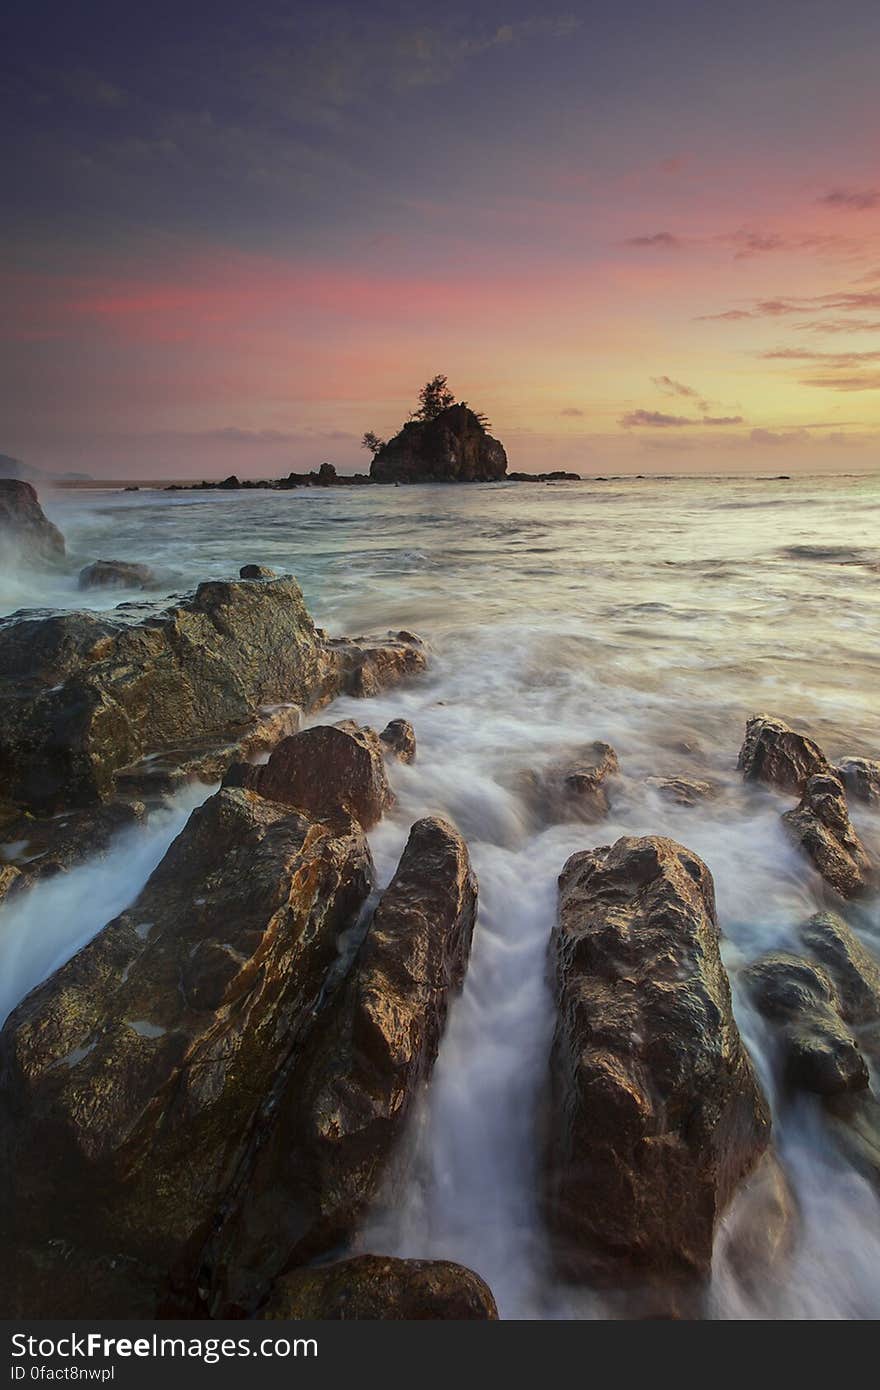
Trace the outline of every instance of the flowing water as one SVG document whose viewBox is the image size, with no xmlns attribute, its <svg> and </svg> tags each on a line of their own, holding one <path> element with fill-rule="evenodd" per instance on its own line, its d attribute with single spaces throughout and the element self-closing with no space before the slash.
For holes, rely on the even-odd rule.
<svg viewBox="0 0 880 1390">
<path fill-rule="evenodd" d="M 538 1162 L 535 1113 L 544 1085 L 553 1018 L 544 970 L 558 874 L 569 853 L 628 834 L 669 834 L 702 855 L 713 872 L 737 1017 L 774 1107 L 775 1142 L 798 1203 L 798 1237 L 782 1276 L 745 1288 L 729 1267 L 720 1237 L 709 1304 L 714 1317 L 875 1317 L 880 1315 L 880 1203 L 874 1190 L 843 1160 L 817 1107 L 779 1096 L 771 1041 L 736 989 L 738 967 L 769 948 L 796 945 L 795 927 L 821 904 L 818 881 L 783 833 L 778 815 L 792 800 L 742 783 L 734 768 L 747 715 L 770 711 L 817 738 L 831 757 L 880 753 L 878 690 L 880 630 L 880 480 L 866 479 L 688 479 L 549 485 L 348 489 L 286 493 L 75 493 L 48 499 L 47 510 L 68 536 L 69 565 L 51 579 L 15 568 L 0 576 L 0 612 L 27 606 L 83 606 L 73 578 L 79 566 L 97 557 L 144 560 L 159 576 L 157 595 L 102 594 L 101 607 L 127 601 L 129 613 L 252 561 L 297 574 L 316 620 L 333 633 L 412 628 L 431 644 L 431 671 L 416 683 L 367 702 L 340 699 L 321 719 L 352 715 L 378 727 L 396 715 L 411 719 L 420 744 L 416 764 L 391 769 L 398 805 L 370 837 L 381 880 L 389 880 L 412 821 L 425 813 L 446 813 L 466 835 L 480 883 L 480 913 L 466 986 L 451 1012 L 438 1063 L 414 1129 L 412 1178 L 393 1209 L 376 1212 L 366 1243 L 390 1253 L 457 1259 L 485 1275 L 507 1317 L 602 1317 L 614 1309 L 604 1296 L 561 1289 L 549 1276 L 536 1198 Z M 12 1002 L 133 898 L 194 802 L 191 791 L 145 831 L 123 838 L 110 856 L 37 888 L 0 918 L 0 950 Z M 523 778 L 595 738 L 613 743 L 622 765 L 609 820 L 600 826 L 538 824 L 523 794 Z M 644 779 L 658 774 L 707 778 L 719 787 L 719 796 L 690 809 L 663 801 Z M 880 953 L 880 906 L 872 901 L 851 918 L 866 944 Z M 880 816 L 856 807 L 855 821 L 869 849 L 880 852 Z"/>
</svg>

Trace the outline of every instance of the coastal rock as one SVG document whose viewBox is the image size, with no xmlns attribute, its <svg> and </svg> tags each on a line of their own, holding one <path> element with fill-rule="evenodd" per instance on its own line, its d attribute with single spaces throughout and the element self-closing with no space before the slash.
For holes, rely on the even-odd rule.
<svg viewBox="0 0 880 1390">
<path fill-rule="evenodd" d="M 411 764 L 415 761 L 417 748 L 415 732 L 411 723 L 405 719 L 399 718 L 389 722 L 379 735 L 381 741 L 385 748 L 401 762 Z"/>
<path fill-rule="evenodd" d="M 862 1028 L 880 1024 L 880 962 L 869 952 L 846 922 L 835 912 L 822 912 L 811 917 L 801 930 L 801 939 L 811 954 L 818 959 L 833 978 L 839 995 L 842 1016 L 850 1024 Z"/>
<path fill-rule="evenodd" d="M 794 1246 L 798 1225 L 798 1210 L 792 1189 L 775 1153 L 768 1149 L 753 1171 L 743 1182 L 724 1221 L 724 1236 L 716 1261 L 726 1263 L 744 1289 L 750 1293 L 756 1293 L 767 1280 L 783 1278 L 786 1262 Z"/>
<path fill-rule="evenodd" d="M 409 632 L 388 633 L 385 637 L 368 637 L 328 639 L 327 652 L 340 692 L 360 698 L 369 698 L 413 675 L 420 673 L 427 667 L 427 651 L 422 640 Z"/>
<path fill-rule="evenodd" d="M 120 834 L 144 822 L 147 807 L 139 800 L 119 798 L 107 804 L 64 813 L 48 818 L 38 818 L 25 814 L 17 815 L 5 825 L 0 833 L 0 844 L 7 863 L 15 866 L 21 886 L 50 877 L 67 870 L 87 858 L 97 860 L 117 844 Z"/>
<path fill-rule="evenodd" d="M 842 1019 L 840 999 L 831 978 L 821 966 L 782 952 L 761 957 L 742 972 L 742 980 L 760 1013 L 774 1022 L 782 1053 L 785 1078 L 791 1086 L 825 1096 L 863 1089 L 868 1086 L 868 1068 L 855 1039 Z"/>
<path fill-rule="evenodd" d="M 614 749 L 607 743 L 597 741 L 582 749 L 576 761 L 560 770 L 560 783 L 563 799 L 576 814 L 578 819 L 591 823 L 604 819 L 610 808 L 607 789 L 608 779 L 619 770 L 618 758 Z"/>
<path fill-rule="evenodd" d="M 691 807 L 703 800 L 709 799 L 716 795 L 718 789 L 710 782 L 683 777 L 647 777 L 644 783 L 665 799 L 686 807 Z"/>
<path fill-rule="evenodd" d="M 840 760 L 833 769 L 842 780 L 848 795 L 858 800 L 875 804 L 880 803 L 880 761 L 858 757 L 850 757 Z"/>
<path fill-rule="evenodd" d="M 546 1144 L 545 1207 L 560 1269 L 568 1278 L 625 1282 L 654 1275 L 677 1279 L 707 1275 L 716 1221 L 767 1145 L 770 1115 L 733 1017 L 728 979 L 720 957 L 713 882 L 708 869 L 692 852 L 666 838 L 629 838 L 569 858 L 560 878 L 559 916 L 552 943 L 558 1016 L 551 1054 Z"/>
<path fill-rule="evenodd" d="M 99 560 L 81 569 L 78 579 L 79 589 L 109 588 L 144 589 L 154 581 L 153 571 L 145 564 L 112 560 Z"/>
<path fill-rule="evenodd" d="M 762 713 L 747 720 L 745 738 L 739 756 L 738 765 L 746 780 L 757 780 L 783 791 L 801 794 L 809 777 L 816 773 L 829 773 L 831 769 L 825 755 L 815 742 L 793 730 L 781 720 Z"/>
<path fill-rule="evenodd" d="M 14 1011 L 0 1036 L 3 1154 L 0 1195 L 7 1254 L 0 1279 L 9 1316 L 153 1317 L 167 1304 L 192 1309 L 201 1274 L 201 1247 L 239 1197 L 254 1155 L 308 1035 L 338 953 L 338 939 L 360 912 L 372 884 L 372 862 L 361 828 L 344 818 L 321 825 L 244 790 L 222 790 L 196 810 L 135 902 Z"/>
<path fill-rule="evenodd" d="M 271 568 L 257 564 L 246 564 L 240 568 L 239 577 L 244 580 L 249 580 L 272 579 L 276 577 L 276 572 Z"/>
<path fill-rule="evenodd" d="M 381 741 L 372 729 L 359 727 L 354 721 L 343 721 L 338 724 L 316 726 L 284 739 L 274 748 L 267 763 L 262 765 L 236 765 L 228 775 L 228 783 L 246 786 L 272 801 L 291 806 L 319 819 L 343 812 L 354 818 L 366 829 L 374 825 L 394 800 L 386 775 Z"/>
<path fill-rule="evenodd" d="M 477 1274 L 461 1265 L 446 1261 L 428 1261 L 364 1255 L 340 1262 L 292 1271 L 275 1282 L 268 1304 L 259 1315 L 262 1319 L 299 1320 L 303 1319 L 494 1320 L 499 1316 L 491 1290 Z"/>
<path fill-rule="evenodd" d="M 474 412 L 462 403 L 451 405 L 429 420 L 414 420 L 407 423 L 400 432 L 378 450 L 371 465 L 370 475 L 373 481 L 383 483 L 456 482 L 485 482 L 503 479 L 507 471 L 507 456 L 501 443 L 489 435 Z"/>
<path fill-rule="evenodd" d="M 0 905 L 8 900 L 23 885 L 24 880 L 20 870 L 16 866 L 7 863 L 0 866 Z"/>
<path fill-rule="evenodd" d="M 434 816 L 415 823 L 392 882 L 383 895 L 344 982 L 320 1015 L 280 1101 L 277 1126 L 261 1152 L 241 1207 L 219 1236 L 207 1262 L 215 1272 L 211 1306 L 215 1315 L 235 1309 L 252 1310 L 260 1293 L 285 1269 L 330 1251 L 351 1235 L 383 1180 L 393 1179 L 392 1160 L 401 1161 L 400 1144 L 408 1118 L 432 1070 L 451 997 L 463 984 L 477 907 L 477 886 L 463 839 L 451 824 Z"/>
<path fill-rule="evenodd" d="M 807 780 L 800 804 L 793 810 L 785 813 L 782 818 L 791 836 L 805 851 L 826 883 L 844 898 L 851 898 L 865 892 L 874 878 L 871 863 L 851 823 L 842 783 L 834 773 L 816 773 Z"/>
<path fill-rule="evenodd" d="M 426 667 L 426 652 L 417 639 L 328 639 L 315 628 L 295 579 L 288 577 L 263 581 L 210 581 L 199 586 L 195 594 L 136 624 L 80 612 L 39 619 L 11 619 L 0 623 L 0 775 L 8 799 L 41 813 L 110 798 L 116 773 L 139 763 L 146 755 L 169 754 L 199 743 L 204 751 L 240 742 L 265 706 L 284 703 L 314 710 L 339 693 L 367 695 Z"/>
<path fill-rule="evenodd" d="M 47 519 L 40 505 L 36 491 L 29 483 L 13 478 L 0 478 L 0 546 L 6 547 L 12 546 L 17 557 L 25 561 L 43 561 L 60 559 L 65 553 L 64 538 L 56 526 Z"/>
</svg>

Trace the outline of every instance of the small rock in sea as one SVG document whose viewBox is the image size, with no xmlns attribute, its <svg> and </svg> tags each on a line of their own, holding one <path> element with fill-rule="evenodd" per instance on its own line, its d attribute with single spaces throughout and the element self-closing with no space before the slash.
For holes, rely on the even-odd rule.
<svg viewBox="0 0 880 1390">
<path fill-rule="evenodd" d="M 815 773 L 831 771 L 830 765 L 821 748 L 811 739 L 794 731 L 781 720 L 762 713 L 747 720 L 745 738 L 739 754 L 738 765 L 746 780 L 757 780 L 783 791 L 801 793 L 809 777 Z"/>
<path fill-rule="evenodd" d="M 871 803 L 880 803 L 880 761 L 861 757 L 849 757 L 841 759 L 836 765 L 834 769 L 842 779 L 848 794 L 859 800 Z"/>
<path fill-rule="evenodd" d="M 14 545 L 16 556 L 26 562 L 36 560 L 41 562 L 60 559 L 65 553 L 64 538 L 56 526 L 47 519 L 40 505 L 36 491 L 29 483 L 13 478 L 0 478 L 0 542 L 9 541 Z"/>
<path fill-rule="evenodd" d="M 239 577 L 244 580 L 272 579 L 276 577 L 276 571 L 269 567 L 257 564 L 246 564 L 240 568 Z"/>
<path fill-rule="evenodd" d="M 710 782 L 680 777 L 647 777 L 645 783 L 661 796 L 680 805 L 689 807 L 695 805 L 700 801 L 717 795 L 717 787 Z"/>
<path fill-rule="evenodd" d="M 496 1320 L 499 1314 L 489 1286 L 472 1270 L 449 1261 L 405 1259 L 366 1254 L 345 1260 L 289 1272 L 276 1280 L 268 1303 L 258 1316 L 264 1319 L 395 1320 Z"/>
<path fill-rule="evenodd" d="M 835 912 L 822 912 L 814 915 L 802 928 L 800 935 L 805 947 L 819 960 L 834 980 L 840 999 L 842 1016 L 848 1023 L 868 1032 L 859 1036 L 866 1045 L 880 1055 L 880 1039 L 876 1027 L 880 1021 L 880 963 L 865 947 L 848 924 Z"/>
<path fill-rule="evenodd" d="M 782 1051 L 785 1078 L 791 1086 L 827 1096 L 865 1089 L 869 1080 L 867 1064 L 851 1031 L 843 1021 L 839 996 L 831 977 L 820 965 L 780 951 L 762 957 L 742 971 L 741 978 L 759 1012 L 777 1025 L 777 1035 Z"/>
<path fill-rule="evenodd" d="M 153 571 L 145 564 L 112 560 L 99 560 L 81 569 L 77 583 L 80 589 L 107 588 L 144 589 L 155 581 Z"/>
<path fill-rule="evenodd" d="M 416 759 L 416 737 L 412 724 L 405 719 L 399 718 L 389 722 L 379 735 L 381 741 L 389 751 L 395 755 L 399 761 L 410 764 Z"/>
<path fill-rule="evenodd" d="M 851 822 L 842 782 L 834 772 L 812 774 L 807 780 L 799 806 L 783 815 L 782 819 L 790 835 L 802 848 L 826 883 L 844 898 L 852 898 L 868 890 L 874 879 L 872 864 Z"/>
</svg>

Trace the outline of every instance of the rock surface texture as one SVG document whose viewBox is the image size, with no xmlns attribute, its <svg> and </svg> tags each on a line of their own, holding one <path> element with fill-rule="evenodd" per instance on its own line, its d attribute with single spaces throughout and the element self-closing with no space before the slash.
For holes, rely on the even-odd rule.
<svg viewBox="0 0 880 1390">
<path fill-rule="evenodd" d="M 61 532 L 46 517 L 40 505 L 36 491 L 29 483 L 13 478 L 0 478 L 0 547 L 12 547 L 16 558 L 25 562 L 43 562 L 62 558 L 65 553 L 65 543 Z"/>
<path fill-rule="evenodd" d="M 760 781 L 779 790 L 801 794 L 809 777 L 816 773 L 828 773 L 831 768 L 821 748 L 811 739 L 794 731 L 781 720 L 761 713 L 747 720 L 745 738 L 738 758 L 738 766 L 747 780 Z"/>
<path fill-rule="evenodd" d="M 271 1298 L 260 1316 L 266 1319 L 294 1319 L 495 1320 L 499 1315 L 490 1289 L 478 1275 L 463 1266 L 447 1261 L 426 1261 L 365 1255 L 332 1264 L 298 1270 L 281 1277 L 275 1284 Z"/>
<path fill-rule="evenodd" d="M 502 480 L 507 472 L 507 457 L 503 445 L 487 433 L 476 414 L 462 403 L 448 407 L 432 419 L 411 421 L 375 454 L 369 475 L 374 482 L 392 483 L 435 482 L 484 482 Z"/>
<path fill-rule="evenodd" d="M 785 813 L 782 818 L 790 835 L 804 850 L 825 882 L 845 899 L 865 893 L 875 880 L 871 862 L 850 820 L 843 784 L 835 773 L 816 773 L 807 780 L 800 803 L 794 810 Z"/>
<path fill-rule="evenodd" d="M 880 803 L 880 761 L 857 757 L 850 757 L 840 760 L 835 766 L 835 771 L 841 778 L 848 794 L 858 800 L 874 804 Z"/>
<path fill-rule="evenodd" d="M 732 1015 L 729 982 L 720 958 L 712 876 L 700 859 L 670 839 L 623 838 L 613 846 L 573 855 L 560 877 L 559 916 L 551 947 L 558 1015 L 551 1057 L 546 1149 L 546 1211 L 561 1271 L 573 1279 L 603 1279 L 616 1283 L 659 1276 L 674 1280 L 707 1275 L 716 1221 L 767 1145 L 770 1115 Z"/>
<path fill-rule="evenodd" d="M 78 579 L 79 589 L 110 588 L 143 589 L 149 586 L 154 580 L 153 572 L 147 565 L 143 564 L 113 560 L 97 560 L 81 570 Z"/>
</svg>

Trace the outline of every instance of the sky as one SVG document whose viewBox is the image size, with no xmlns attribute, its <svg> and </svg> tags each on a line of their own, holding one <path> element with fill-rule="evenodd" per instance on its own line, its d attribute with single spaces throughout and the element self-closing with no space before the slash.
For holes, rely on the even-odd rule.
<svg viewBox="0 0 880 1390">
<path fill-rule="evenodd" d="M 860 471 L 880 468 L 880 9 L 875 0 L 624 3 L 417 3 L 154 0 L 147 6 L 7 0 L 0 23 L 0 136 L 4 197 L 0 253 L 0 450 L 41 469 L 115 477 L 274 476 L 332 461 L 342 473 L 370 467 L 362 432 L 393 433 L 407 416 L 425 379 L 444 371 L 457 396 L 488 415 L 514 469 L 611 473 Z"/>
</svg>

